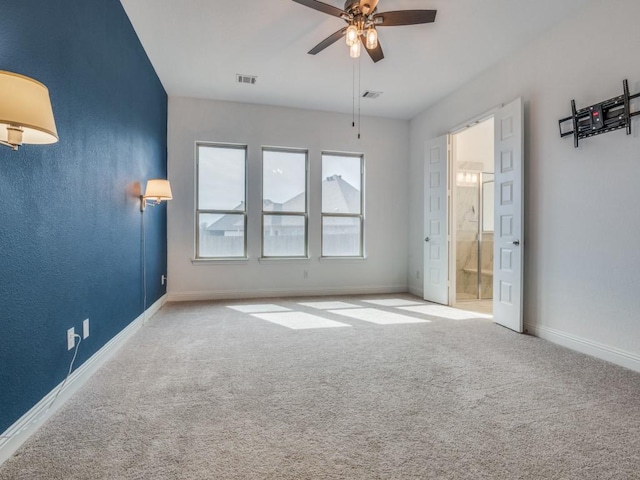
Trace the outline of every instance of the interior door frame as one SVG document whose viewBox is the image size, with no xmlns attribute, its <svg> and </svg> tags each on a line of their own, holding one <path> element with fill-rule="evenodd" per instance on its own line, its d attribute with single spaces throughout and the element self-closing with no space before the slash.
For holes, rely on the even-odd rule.
<svg viewBox="0 0 640 480">
<path fill-rule="evenodd" d="M 449 132 L 447 135 L 447 141 L 449 148 L 449 174 L 447 179 L 449 192 L 448 193 L 448 212 L 447 212 L 449 228 L 448 274 L 449 278 L 449 306 L 454 306 L 457 302 L 457 234 L 456 223 L 457 197 L 455 183 L 458 170 L 456 162 L 456 152 L 454 138 L 455 134 L 469 127 L 466 127 L 455 132 Z"/>
<path fill-rule="evenodd" d="M 450 231 L 449 258 L 449 279 L 450 283 L 449 294 L 449 306 L 454 306 L 457 301 L 457 270 L 456 266 L 457 254 L 457 232 L 454 227 L 455 223 L 455 214 L 458 201 L 455 188 L 454 189 L 457 171 L 455 146 L 452 140 L 455 135 L 475 126 L 495 116 L 495 113 L 501 109 L 504 104 L 501 104 L 449 130 L 448 134 L 448 142 L 450 146 L 450 152 L 449 177 L 448 179 L 450 192 L 449 197 L 450 199 L 448 215 L 448 221 L 451 226 Z M 494 185 L 494 199 L 495 197 L 495 183 Z"/>
</svg>

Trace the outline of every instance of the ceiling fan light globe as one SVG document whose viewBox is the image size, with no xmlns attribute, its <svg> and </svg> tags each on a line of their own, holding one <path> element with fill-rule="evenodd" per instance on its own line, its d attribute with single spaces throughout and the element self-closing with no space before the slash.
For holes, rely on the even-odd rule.
<svg viewBox="0 0 640 480">
<path fill-rule="evenodd" d="M 355 59 L 360 57 L 361 49 L 361 43 L 359 42 L 355 42 L 350 48 L 350 57 Z"/>
<path fill-rule="evenodd" d="M 346 33 L 346 42 L 347 46 L 351 47 L 355 44 L 358 43 L 358 30 L 356 26 L 355 25 L 351 25 L 347 28 Z"/>
<path fill-rule="evenodd" d="M 373 49 L 377 48 L 378 44 L 378 35 L 376 29 L 372 27 L 367 30 L 366 37 L 366 48 L 370 50 Z"/>
</svg>

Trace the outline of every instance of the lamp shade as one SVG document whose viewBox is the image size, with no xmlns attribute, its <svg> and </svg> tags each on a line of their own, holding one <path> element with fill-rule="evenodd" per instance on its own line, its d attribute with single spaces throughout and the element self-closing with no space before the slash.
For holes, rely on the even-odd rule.
<svg viewBox="0 0 640 480">
<path fill-rule="evenodd" d="M 351 58 L 359 58 L 361 53 L 361 45 L 360 41 L 355 42 L 350 48 L 350 54 Z"/>
<path fill-rule="evenodd" d="M 147 181 L 147 183 L 144 198 L 154 198 L 158 201 L 169 200 L 173 199 L 169 180 L 163 179 L 151 179 Z"/>
<path fill-rule="evenodd" d="M 22 143 L 29 144 L 50 144 L 58 141 L 58 136 L 53 114 L 48 90 L 46 86 L 31 78 L 10 72 L 0 71 L 0 141 L 9 141 L 8 127 L 18 127 L 22 129 Z"/>
<path fill-rule="evenodd" d="M 366 48 L 370 50 L 375 49 L 377 48 L 378 44 L 378 36 L 377 32 L 375 28 L 372 27 L 367 30 L 366 37 Z"/>
<path fill-rule="evenodd" d="M 351 47 L 359 40 L 358 35 L 358 28 L 354 25 L 352 24 L 347 28 L 345 36 L 347 46 Z"/>
</svg>

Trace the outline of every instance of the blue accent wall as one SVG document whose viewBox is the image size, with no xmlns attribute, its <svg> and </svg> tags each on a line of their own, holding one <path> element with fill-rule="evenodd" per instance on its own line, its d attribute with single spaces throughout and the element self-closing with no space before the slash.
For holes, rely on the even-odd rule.
<svg viewBox="0 0 640 480">
<path fill-rule="evenodd" d="M 73 327 L 81 334 L 83 319 L 90 318 L 91 336 L 80 345 L 77 368 L 143 312 L 141 215 L 138 196 L 148 178 L 166 178 L 167 122 L 167 96 L 119 0 L 23 0 L 3 3 L 0 16 L 0 69 L 35 77 L 49 88 L 60 141 L 48 146 L 25 145 L 17 153 L 0 145 L 0 432 L 4 431 L 64 379 L 73 353 L 66 348 L 66 329 Z M 146 210 L 147 307 L 166 293 L 159 277 L 166 272 L 166 205 Z"/>
</svg>

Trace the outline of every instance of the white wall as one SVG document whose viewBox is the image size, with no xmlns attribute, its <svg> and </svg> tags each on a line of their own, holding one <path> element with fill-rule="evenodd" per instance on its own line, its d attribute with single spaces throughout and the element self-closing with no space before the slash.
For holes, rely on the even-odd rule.
<svg viewBox="0 0 640 480">
<path fill-rule="evenodd" d="M 525 321 L 530 331 L 569 346 L 640 370 L 640 122 L 635 118 L 631 137 L 621 130 L 581 141 L 580 148 L 574 150 L 572 138 L 559 138 L 558 119 L 570 115 L 570 99 L 575 99 L 579 108 L 622 94 L 622 80 L 628 77 L 632 94 L 640 91 L 640 64 L 637 60 L 640 43 L 636 19 L 640 18 L 640 3 L 636 0 L 608 0 L 596 2 L 550 31 L 509 59 L 496 66 L 411 121 L 410 212 L 410 290 L 419 295 L 422 291 L 422 281 L 416 278 L 416 270 L 422 270 L 423 229 L 422 210 L 423 145 L 425 140 L 438 136 L 498 105 L 522 96 L 525 103 Z M 606 19 L 615 18 L 615 28 L 606 28 Z"/>
<path fill-rule="evenodd" d="M 468 128 L 452 136 L 453 147 L 456 164 L 456 168 L 465 169 L 464 163 L 470 162 L 482 164 L 478 166 L 484 172 L 494 172 L 494 120 L 493 117 L 469 128 Z"/>
<path fill-rule="evenodd" d="M 174 196 L 168 207 L 168 293 L 171 300 L 254 297 L 258 296 L 358 293 L 403 291 L 407 290 L 409 127 L 409 121 L 372 118 L 362 118 L 362 139 L 358 140 L 349 115 L 258 105 L 169 97 L 168 172 Z M 195 237 L 195 161 L 194 154 L 196 141 L 248 144 L 248 261 L 193 265 Z M 276 260 L 260 261 L 261 187 L 261 146 L 305 148 L 309 150 L 310 172 L 310 203 L 309 246 L 310 260 Z M 321 154 L 323 150 L 365 153 L 365 222 L 366 260 L 320 260 Z"/>
</svg>

